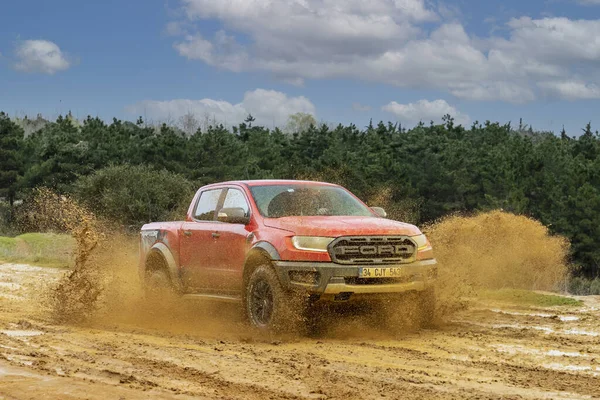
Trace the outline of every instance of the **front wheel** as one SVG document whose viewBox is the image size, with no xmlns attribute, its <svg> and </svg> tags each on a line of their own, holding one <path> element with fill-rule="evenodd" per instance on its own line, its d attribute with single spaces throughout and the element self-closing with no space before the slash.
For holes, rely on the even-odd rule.
<svg viewBox="0 0 600 400">
<path fill-rule="evenodd" d="M 254 270 L 248 280 L 245 290 L 244 303 L 247 319 L 250 324 L 261 331 L 280 332 L 294 330 L 300 314 L 299 310 L 294 309 L 293 303 L 293 296 L 288 295 L 284 290 L 275 272 L 270 265 L 261 265 Z"/>
</svg>

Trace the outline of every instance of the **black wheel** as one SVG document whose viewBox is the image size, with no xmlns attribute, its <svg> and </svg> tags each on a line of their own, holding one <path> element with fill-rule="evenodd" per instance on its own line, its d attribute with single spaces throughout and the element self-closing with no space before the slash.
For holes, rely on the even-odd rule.
<svg viewBox="0 0 600 400">
<path fill-rule="evenodd" d="M 157 302 L 163 302 L 172 300 L 175 294 L 171 283 L 170 278 L 164 269 L 158 269 L 154 270 L 146 271 L 146 278 L 144 287 L 145 291 L 145 296 L 148 301 Z"/>
<path fill-rule="evenodd" d="M 296 323 L 300 314 L 299 311 L 294 309 L 292 296 L 285 292 L 276 274 L 273 270 L 270 265 L 261 265 L 254 270 L 248 280 L 245 290 L 244 302 L 245 310 L 248 322 L 254 327 L 262 331 L 280 332 L 293 330 L 297 327 Z"/>
<path fill-rule="evenodd" d="M 273 302 L 273 291 L 269 283 L 265 280 L 257 280 L 252 287 L 249 300 L 250 314 L 255 325 L 261 326 L 265 326 L 269 324 L 272 318 L 274 305 Z"/>
</svg>

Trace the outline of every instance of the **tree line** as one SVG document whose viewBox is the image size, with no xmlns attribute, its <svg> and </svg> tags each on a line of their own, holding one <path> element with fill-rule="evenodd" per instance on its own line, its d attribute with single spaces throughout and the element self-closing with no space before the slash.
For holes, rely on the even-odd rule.
<svg viewBox="0 0 600 400">
<path fill-rule="evenodd" d="M 74 196 L 101 215 L 115 219 L 132 230 L 149 221 L 180 217 L 196 188 L 204 184 L 227 180 L 277 178 L 323 180 L 342 184 L 371 205 L 383 205 L 394 218 L 417 224 L 430 222 L 452 213 L 468 213 L 500 209 L 537 218 L 554 232 L 568 237 L 572 244 L 572 260 L 577 267 L 575 274 L 591 278 L 600 275 L 600 135 L 588 124 L 578 137 L 536 131 L 522 124 L 476 123 L 469 127 L 457 126 L 449 115 L 442 124 L 423 124 L 407 129 L 396 123 L 379 123 L 361 127 L 351 124 L 334 127 L 322 124 L 298 125 L 293 133 L 254 125 L 252 117 L 231 129 L 219 124 L 188 132 L 169 125 L 147 126 L 141 118 L 135 123 L 114 119 L 110 124 L 92 116 L 78 122 L 70 115 L 47 121 L 9 118 L 6 113 L 0 113 L 0 196 L 5 199 L 4 226 L 10 226 L 15 201 L 26 201 L 33 188 L 43 186 Z"/>
</svg>

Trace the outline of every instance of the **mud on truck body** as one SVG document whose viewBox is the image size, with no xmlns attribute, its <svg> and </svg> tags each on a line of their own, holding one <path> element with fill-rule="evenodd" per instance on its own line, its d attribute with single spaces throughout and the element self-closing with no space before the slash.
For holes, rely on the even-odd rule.
<svg viewBox="0 0 600 400">
<path fill-rule="evenodd" d="M 275 330 L 288 325 L 295 315 L 308 315 L 319 303 L 376 302 L 409 294 L 416 296 L 421 322 L 428 323 L 433 317 L 434 281 L 437 275 L 437 265 L 429 241 L 416 226 L 387 219 L 384 209 L 368 206 L 345 188 L 329 183 L 308 181 L 259 180 L 225 182 L 204 186 L 198 190 L 190 204 L 185 221 L 148 223 L 141 228 L 139 275 L 148 295 L 160 299 L 164 294 L 241 303 L 247 322 L 260 330 Z M 402 307 L 402 302 L 396 302 L 396 307 Z"/>
</svg>

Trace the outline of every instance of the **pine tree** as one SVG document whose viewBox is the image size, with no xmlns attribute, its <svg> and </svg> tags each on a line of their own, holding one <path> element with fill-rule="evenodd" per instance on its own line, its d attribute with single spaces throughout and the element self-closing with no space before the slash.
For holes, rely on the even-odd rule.
<svg viewBox="0 0 600 400">
<path fill-rule="evenodd" d="M 252 122 L 254 122 L 256 120 L 255 117 L 252 116 L 252 114 L 248 114 L 248 115 L 244 121 L 246 123 L 247 123 L 249 128 L 253 127 L 252 126 Z"/>
<path fill-rule="evenodd" d="M 4 197 L 10 202 L 11 208 L 14 202 L 19 178 L 21 176 L 23 166 L 21 153 L 24 133 L 22 129 L 17 125 L 4 113 L 0 111 L 0 196 Z"/>
</svg>

